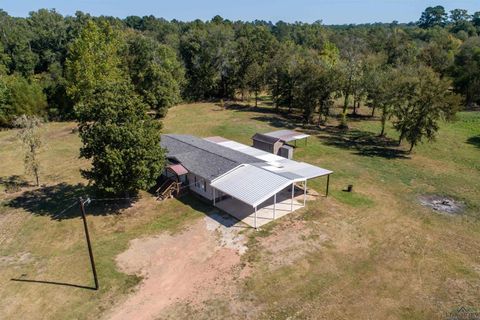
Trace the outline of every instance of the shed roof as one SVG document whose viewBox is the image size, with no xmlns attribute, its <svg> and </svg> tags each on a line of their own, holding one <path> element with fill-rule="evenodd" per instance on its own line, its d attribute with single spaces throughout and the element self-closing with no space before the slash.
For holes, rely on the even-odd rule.
<svg viewBox="0 0 480 320">
<path fill-rule="evenodd" d="M 254 207 L 262 203 L 284 188 L 292 184 L 292 181 L 284 177 L 272 173 L 259 167 L 247 164 L 243 164 L 235 168 L 226 174 L 219 177 L 212 182 L 211 186 L 237 199 Z"/>
<path fill-rule="evenodd" d="M 281 141 L 281 139 L 277 137 L 274 137 L 259 133 L 256 133 L 252 138 L 252 140 L 259 141 L 270 144 L 274 144 L 280 141 Z"/>
<path fill-rule="evenodd" d="M 265 135 L 273 138 L 277 138 L 283 141 L 288 142 L 292 141 L 306 138 L 310 136 L 310 135 L 298 132 L 291 130 L 278 130 L 271 132 L 263 134 Z"/>
</svg>

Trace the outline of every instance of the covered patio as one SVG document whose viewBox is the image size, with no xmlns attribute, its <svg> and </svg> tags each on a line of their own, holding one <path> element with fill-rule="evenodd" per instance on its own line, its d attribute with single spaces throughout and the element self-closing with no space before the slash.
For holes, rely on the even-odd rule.
<svg viewBox="0 0 480 320">
<path fill-rule="evenodd" d="M 220 209 L 251 226 L 257 228 L 265 224 L 305 206 L 307 195 L 307 177 L 292 179 L 272 172 L 264 169 L 260 166 L 246 164 L 235 168 L 211 182 L 211 186 L 213 190 L 213 204 Z M 328 175 L 332 172 L 322 173 L 317 176 Z"/>
<path fill-rule="evenodd" d="M 237 199 L 230 197 L 216 202 L 216 207 L 227 213 L 250 226 L 258 228 L 274 220 L 282 217 L 294 211 L 304 207 L 303 200 L 303 191 L 301 195 L 298 194 L 300 190 L 297 187 L 293 200 L 291 196 L 290 188 L 287 188 L 257 206 L 257 210 L 255 215 L 255 208 Z"/>
</svg>

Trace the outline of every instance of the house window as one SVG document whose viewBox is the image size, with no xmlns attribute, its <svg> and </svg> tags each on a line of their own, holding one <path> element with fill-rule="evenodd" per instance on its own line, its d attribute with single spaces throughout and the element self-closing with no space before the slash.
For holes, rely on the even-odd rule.
<svg viewBox="0 0 480 320">
<path fill-rule="evenodd" d="M 194 183 L 195 187 L 204 191 L 206 191 L 206 182 L 205 180 L 201 178 L 197 178 L 197 176 L 194 176 Z"/>
</svg>

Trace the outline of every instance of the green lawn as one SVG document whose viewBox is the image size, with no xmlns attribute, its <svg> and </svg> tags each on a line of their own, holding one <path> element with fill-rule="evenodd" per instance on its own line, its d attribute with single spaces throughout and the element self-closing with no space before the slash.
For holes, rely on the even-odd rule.
<svg viewBox="0 0 480 320">
<path fill-rule="evenodd" d="M 222 110 L 211 102 L 175 106 L 164 120 L 164 132 L 194 134 L 200 136 L 218 135 L 248 144 L 253 133 L 288 127 L 306 131 L 312 135 L 307 144 L 296 149 L 294 157 L 332 170 L 330 197 L 317 199 L 292 217 L 306 222 L 310 231 L 309 241 L 322 238 L 322 243 L 282 266 L 273 268 L 270 264 L 272 256 L 261 240 L 276 232 L 287 233 L 280 220 L 253 235 L 244 259 L 252 268 L 251 274 L 240 290 L 239 302 L 255 308 L 255 318 L 276 319 L 346 318 L 351 319 L 425 319 L 440 318 L 448 311 L 461 306 L 479 308 L 480 270 L 480 112 L 461 112 L 456 122 L 442 125 L 436 142 L 419 145 L 412 154 L 404 153 L 408 146 L 396 147 L 396 133 L 389 129 L 386 134 L 393 139 L 378 139 L 379 123 L 373 119 L 351 121 L 349 132 L 339 132 L 334 126 L 321 130 L 314 127 L 304 128 L 293 120 L 280 117 L 264 106 L 257 109 L 239 106 Z M 47 146 L 40 157 L 44 166 L 40 179 L 46 186 L 38 190 L 28 187 L 17 193 L 2 192 L 6 180 L 17 174 L 24 181 L 20 147 L 12 131 L 0 132 L 0 220 L 0 312 L 6 318 L 38 319 L 40 315 L 49 319 L 94 319 L 135 286 L 139 279 L 116 271 L 114 257 L 125 249 L 130 239 L 166 231 L 174 232 L 193 219 L 201 217 L 205 206 L 192 198 L 158 203 L 144 192 L 140 201 L 127 208 L 109 207 L 96 202 L 87 208 L 101 284 L 100 292 L 79 288 L 12 281 L 11 278 L 53 281 L 88 286 L 93 285 L 77 206 L 58 216 L 61 210 L 87 191 L 78 170 L 88 166 L 88 162 L 78 159 L 79 138 L 72 131 L 74 123 L 51 123 L 46 126 Z M 421 206 L 416 198 L 425 194 L 447 195 L 465 203 L 465 213 L 457 216 L 443 215 Z M 199 318 L 239 316 L 228 308 L 229 302 L 220 298 L 194 314 Z M 326 179 L 320 178 L 308 183 L 310 187 L 323 192 Z M 341 191 L 349 184 L 353 184 L 353 194 Z"/>
</svg>

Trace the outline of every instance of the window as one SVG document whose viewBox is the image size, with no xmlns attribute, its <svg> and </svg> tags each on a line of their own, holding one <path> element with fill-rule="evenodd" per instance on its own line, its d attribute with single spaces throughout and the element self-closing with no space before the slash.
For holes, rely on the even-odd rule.
<svg viewBox="0 0 480 320">
<path fill-rule="evenodd" d="M 206 191 L 206 182 L 205 180 L 201 178 L 197 178 L 197 176 L 194 176 L 194 183 L 195 187 L 204 191 Z"/>
</svg>

